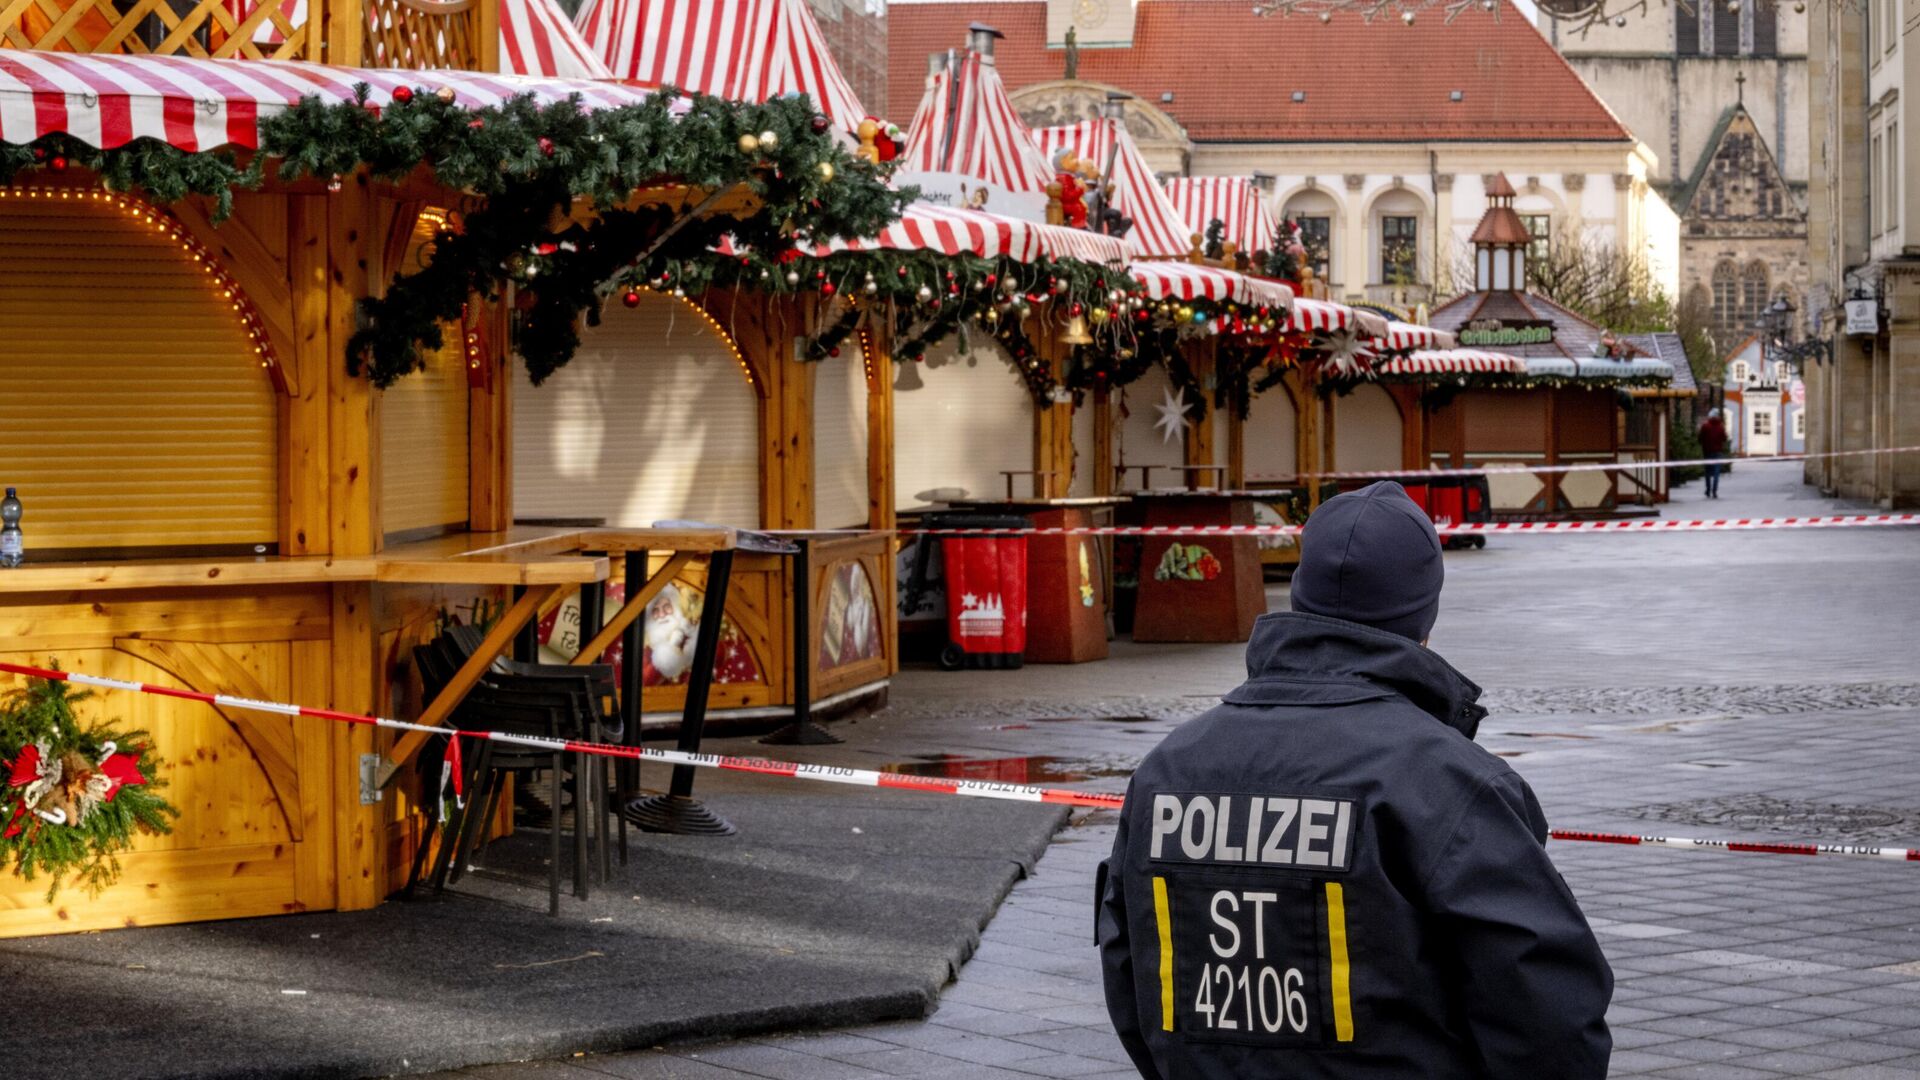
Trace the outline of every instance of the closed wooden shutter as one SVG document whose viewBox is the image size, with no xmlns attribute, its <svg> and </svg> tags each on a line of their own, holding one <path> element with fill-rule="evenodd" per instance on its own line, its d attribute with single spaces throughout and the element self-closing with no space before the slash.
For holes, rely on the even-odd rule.
<svg viewBox="0 0 1920 1080">
<path fill-rule="evenodd" d="M 815 398 L 815 527 L 834 528 L 865 526 L 869 517 L 868 478 L 868 394 L 864 363 L 856 346 L 817 364 Z"/>
<path fill-rule="evenodd" d="M 380 415 L 381 441 L 381 528 L 389 535 L 437 527 L 465 526 L 468 520 L 469 478 L 468 470 L 469 392 L 460 328 L 457 324 L 444 327 L 445 346 L 427 358 L 427 369 L 405 377 L 383 392 Z"/>
<path fill-rule="evenodd" d="M 1141 465 L 1178 466 L 1184 464 L 1185 451 L 1184 436 L 1177 433 L 1170 441 L 1156 424 L 1162 415 L 1161 408 L 1173 388 L 1170 379 L 1162 365 L 1154 364 L 1138 379 L 1123 388 L 1119 395 L 1126 414 L 1114 427 L 1119 441 L 1115 456 L 1116 463 L 1132 469 Z M 1151 476 L 1152 486 L 1181 486 L 1185 481 L 1180 474 L 1156 471 Z M 1125 475 L 1124 486 L 1130 489 L 1141 483 L 1138 471 L 1130 471 Z M 1186 415 L 1190 424 L 1198 415 L 1197 404 L 1189 401 Z"/>
<path fill-rule="evenodd" d="M 539 386 L 514 388 L 514 507 L 516 518 L 596 517 L 618 526 L 645 526 L 664 519 L 691 519 L 742 527 L 759 526 L 760 438 L 756 395 L 726 344 L 713 335 L 698 315 L 672 298 L 645 292 L 638 308 L 610 305 L 600 326 L 586 329 L 575 359 Z"/>
<path fill-rule="evenodd" d="M 1292 399 L 1283 387 L 1275 386 L 1252 398 L 1249 417 L 1243 431 L 1246 476 L 1250 480 L 1290 478 L 1297 473 L 1297 413 Z"/>
<path fill-rule="evenodd" d="M 1399 409 L 1387 391 L 1376 385 L 1362 383 L 1347 395 L 1333 394 L 1335 431 L 1334 444 L 1334 469 L 1346 471 L 1395 470 L 1403 468 L 1402 453 L 1403 431 Z"/>
<path fill-rule="evenodd" d="M 0 484 L 16 486 L 26 509 L 23 525 L 29 556 L 55 550 L 274 545 L 279 537 L 277 395 L 235 313 L 191 255 L 165 233 L 133 223 L 125 211 L 101 199 L 0 201 L 0 452 Z"/>
<path fill-rule="evenodd" d="M 1000 471 L 1033 469 L 1034 404 L 1025 384 L 994 344 L 979 344 L 963 357 L 952 339 L 929 351 L 926 361 L 896 363 L 895 384 L 896 504 L 903 509 L 925 504 L 918 494 L 937 488 L 960 488 L 977 498 L 1003 497 L 1006 485 Z M 1016 491 L 1026 490 L 1016 481 Z"/>
</svg>

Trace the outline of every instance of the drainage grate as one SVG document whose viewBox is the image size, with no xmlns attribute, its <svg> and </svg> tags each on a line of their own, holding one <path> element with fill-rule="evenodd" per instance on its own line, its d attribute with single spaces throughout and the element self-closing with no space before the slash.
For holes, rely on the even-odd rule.
<svg viewBox="0 0 1920 1080">
<path fill-rule="evenodd" d="M 1645 819 L 1714 827 L 1731 830 L 1784 832 L 1806 837 L 1840 837 L 1867 840 L 1914 840 L 1913 813 L 1882 808 L 1801 801 L 1756 794 L 1702 799 L 1678 803 L 1648 805 L 1625 810 L 1626 814 Z"/>
</svg>

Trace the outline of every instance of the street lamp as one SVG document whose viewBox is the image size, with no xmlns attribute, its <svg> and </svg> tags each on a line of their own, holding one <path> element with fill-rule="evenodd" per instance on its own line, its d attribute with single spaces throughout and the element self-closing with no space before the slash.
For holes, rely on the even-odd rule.
<svg viewBox="0 0 1920 1080">
<path fill-rule="evenodd" d="M 1817 338 L 1794 343 L 1788 340 L 1794 325 L 1795 307 L 1785 296 L 1778 296 L 1762 313 L 1754 328 L 1761 330 L 1764 349 L 1764 359 L 1770 372 L 1776 362 L 1785 361 L 1797 374 L 1808 358 L 1823 362 L 1830 357 L 1829 342 Z"/>
</svg>

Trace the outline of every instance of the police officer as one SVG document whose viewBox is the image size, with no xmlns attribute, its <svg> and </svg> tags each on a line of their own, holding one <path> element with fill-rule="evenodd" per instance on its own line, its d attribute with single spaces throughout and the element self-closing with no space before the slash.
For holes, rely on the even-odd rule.
<svg viewBox="0 0 1920 1080">
<path fill-rule="evenodd" d="M 1249 680 L 1148 754 L 1132 778 L 1112 854 L 1099 870 L 1097 924 L 1110 1016 L 1140 1073 L 1146 1078 L 1492 1078 L 1496 1080 L 1581 1080 L 1605 1077 L 1612 1042 L 1604 1020 L 1613 976 L 1576 902 L 1543 848 L 1548 828 L 1532 790 L 1502 760 L 1474 745 L 1480 689 L 1423 645 L 1435 621 L 1443 575 L 1441 547 L 1431 522 L 1399 485 L 1388 482 L 1339 496 L 1322 505 L 1305 527 L 1290 612 L 1262 616 L 1248 646 Z"/>
</svg>

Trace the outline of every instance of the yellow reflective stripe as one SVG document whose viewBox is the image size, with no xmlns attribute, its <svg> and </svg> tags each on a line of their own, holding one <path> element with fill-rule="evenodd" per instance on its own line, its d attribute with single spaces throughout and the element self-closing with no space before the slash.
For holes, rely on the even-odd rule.
<svg viewBox="0 0 1920 1080">
<path fill-rule="evenodd" d="M 1331 963 L 1331 986 L 1336 1040 L 1340 1042 L 1353 1042 L 1354 1032 L 1350 992 L 1350 973 L 1343 889 L 1339 883 L 1327 882 L 1325 886 L 1328 916 L 1328 935 Z"/>
<path fill-rule="evenodd" d="M 1170 1032 L 1174 1030 L 1174 979 L 1172 933 L 1167 887 L 1164 877 L 1157 876 L 1152 878 L 1159 947 L 1159 973 L 1163 1021 L 1162 1030 Z"/>
</svg>

